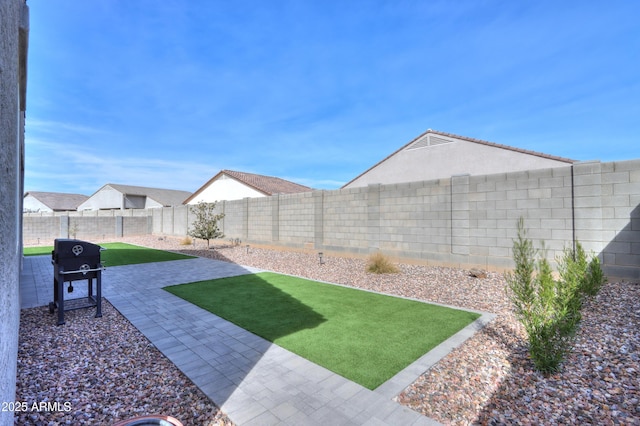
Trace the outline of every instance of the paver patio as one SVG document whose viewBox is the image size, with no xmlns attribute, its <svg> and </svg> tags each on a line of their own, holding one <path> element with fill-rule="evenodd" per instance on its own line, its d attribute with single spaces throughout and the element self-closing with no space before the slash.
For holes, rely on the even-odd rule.
<svg viewBox="0 0 640 426">
<path fill-rule="evenodd" d="M 391 400 L 430 366 L 492 318 L 487 314 L 412 364 L 375 390 L 371 391 L 175 296 L 163 290 L 164 286 L 258 272 L 258 269 L 202 258 L 175 261 L 111 267 L 102 273 L 102 294 L 169 359 L 183 372 L 238 425 L 300 424 L 435 425 L 439 423 Z M 25 257 L 20 286 L 22 308 L 47 305 L 53 298 L 53 270 L 49 256 Z M 86 293 L 86 287 L 79 282 L 75 285 L 74 298 Z"/>
</svg>

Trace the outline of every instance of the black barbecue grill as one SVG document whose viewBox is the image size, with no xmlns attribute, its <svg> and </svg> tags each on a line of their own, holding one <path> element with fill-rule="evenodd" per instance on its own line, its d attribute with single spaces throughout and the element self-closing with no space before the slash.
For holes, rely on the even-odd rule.
<svg viewBox="0 0 640 426">
<path fill-rule="evenodd" d="M 49 303 L 49 312 L 53 313 L 58 308 L 58 325 L 64 324 L 64 311 L 92 307 L 96 307 L 96 317 L 101 317 L 101 273 L 104 269 L 100 257 L 101 247 L 95 244 L 75 239 L 55 239 L 52 254 L 52 263 L 54 267 L 54 301 Z M 73 292 L 73 281 L 87 280 L 87 296 L 74 299 L 64 300 L 64 283 L 69 282 L 68 293 Z M 96 279 L 96 294 L 93 293 L 93 283 Z"/>
</svg>

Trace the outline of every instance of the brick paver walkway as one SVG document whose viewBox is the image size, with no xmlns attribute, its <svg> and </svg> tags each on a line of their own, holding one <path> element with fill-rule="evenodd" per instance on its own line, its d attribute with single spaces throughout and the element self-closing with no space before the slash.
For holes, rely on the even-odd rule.
<svg viewBox="0 0 640 426">
<path fill-rule="evenodd" d="M 224 320 L 163 290 L 164 286 L 257 272 L 258 269 L 202 258 L 166 262 L 111 267 L 102 273 L 102 293 L 111 303 L 238 425 L 265 425 L 284 424 L 307 425 L 438 425 L 434 421 L 391 400 L 432 364 L 472 333 L 481 323 L 474 324 L 425 356 L 374 391 L 367 389 Z M 53 300 L 53 270 L 49 256 L 25 257 L 21 283 L 21 300 L 23 308 L 46 305 Z M 74 297 L 82 296 L 82 285 L 77 284 Z"/>
</svg>

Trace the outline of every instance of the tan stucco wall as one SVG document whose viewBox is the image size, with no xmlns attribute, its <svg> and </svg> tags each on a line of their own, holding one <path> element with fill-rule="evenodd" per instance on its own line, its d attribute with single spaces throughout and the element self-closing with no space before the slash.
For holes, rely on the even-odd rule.
<svg viewBox="0 0 640 426">
<path fill-rule="evenodd" d="M 390 157 L 344 187 L 347 188 L 363 187 L 372 184 L 391 184 L 440 179 L 462 174 L 481 175 L 512 172 L 566 166 L 565 162 L 492 146 L 450 138 L 452 142 L 439 145 L 403 150 Z"/>
<path fill-rule="evenodd" d="M 109 186 L 105 186 L 93 195 L 83 203 L 78 206 L 78 210 L 88 210 L 111 209 L 120 209 L 124 208 L 123 203 L 123 196 L 121 192 L 114 189 Z"/>
<path fill-rule="evenodd" d="M 23 206 L 23 211 L 28 212 L 50 212 L 53 210 L 38 200 L 34 196 L 29 195 L 24 197 Z"/>
<path fill-rule="evenodd" d="M 214 181 L 199 194 L 191 200 L 188 204 L 196 204 L 200 202 L 213 202 L 225 200 L 236 200 L 245 198 L 262 197 L 266 195 L 254 189 L 243 184 L 232 178 L 223 175 Z"/>
</svg>

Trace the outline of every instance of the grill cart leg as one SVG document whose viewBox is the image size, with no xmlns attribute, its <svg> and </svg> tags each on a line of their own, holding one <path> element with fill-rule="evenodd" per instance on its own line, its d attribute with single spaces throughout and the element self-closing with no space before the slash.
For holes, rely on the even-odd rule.
<svg viewBox="0 0 640 426">
<path fill-rule="evenodd" d="M 62 281 L 62 277 L 59 273 L 56 282 L 57 284 L 56 293 L 58 313 L 58 320 L 57 325 L 61 325 L 65 324 L 64 315 L 64 282 Z"/>
<path fill-rule="evenodd" d="M 101 271 L 97 271 L 96 284 L 96 313 L 95 317 L 98 318 L 98 317 L 102 317 L 101 306 Z"/>
<path fill-rule="evenodd" d="M 49 303 L 49 313 L 52 315 L 57 307 L 58 295 L 58 287 L 59 285 L 56 277 L 54 275 L 53 286 L 53 295 L 54 299 L 53 301 Z"/>
</svg>

